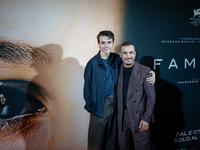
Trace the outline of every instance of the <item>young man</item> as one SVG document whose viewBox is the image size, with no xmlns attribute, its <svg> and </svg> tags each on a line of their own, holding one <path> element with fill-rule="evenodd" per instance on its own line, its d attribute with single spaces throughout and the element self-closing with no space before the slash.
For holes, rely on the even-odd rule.
<svg viewBox="0 0 200 150">
<path fill-rule="evenodd" d="M 100 49 L 97 55 L 90 59 L 86 66 L 84 74 L 84 80 L 85 78 L 84 87 L 84 98 L 87 104 L 83 107 L 91 114 L 90 119 L 88 137 L 88 149 L 91 150 L 102 150 L 100 149 L 116 150 L 118 146 L 117 137 L 117 132 L 116 101 L 116 93 L 119 67 L 122 62 L 118 54 L 111 53 L 112 48 L 114 44 L 114 34 L 110 31 L 101 31 L 97 36 L 98 45 Z M 150 82 L 155 82 L 155 76 L 153 76 Z"/>
<path fill-rule="evenodd" d="M 150 150 L 149 123 L 154 121 L 153 111 L 155 103 L 155 92 L 154 85 L 146 82 L 146 78 L 148 78 L 150 74 L 149 75 L 150 68 L 147 67 L 140 64 L 135 61 L 136 53 L 135 48 L 133 44 L 129 42 L 126 42 L 121 45 L 120 57 L 122 58 L 123 63 L 120 68 L 120 71 L 118 81 L 117 89 L 118 109 L 118 128 L 119 140 L 120 150 L 133 150 L 131 149 L 140 150 Z"/>
</svg>

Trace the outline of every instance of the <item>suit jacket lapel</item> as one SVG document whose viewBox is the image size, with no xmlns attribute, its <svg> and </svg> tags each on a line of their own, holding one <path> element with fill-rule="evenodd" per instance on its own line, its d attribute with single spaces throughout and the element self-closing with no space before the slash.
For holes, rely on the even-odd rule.
<svg viewBox="0 0 200 150">
<path fill-rule="evenodd" d="M 135 90 L 135 88 L 141 77 L 139 70 L 139 64 L 136 62 L 135 62 L 132 72 L 130 76 L 128 88 L 126 102 L 130 99 L 130 97 Z"/>
</svg>

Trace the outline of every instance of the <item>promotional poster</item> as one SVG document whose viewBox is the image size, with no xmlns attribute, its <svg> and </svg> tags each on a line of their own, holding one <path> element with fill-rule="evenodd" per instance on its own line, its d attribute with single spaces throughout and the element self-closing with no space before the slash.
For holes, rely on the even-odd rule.
<svg viewBox="0 0 200 150">
<path fill-rule="evenodd" d="M 136 61 L 151 68 L 156 74 L 156 81 L 155 85 L 156 93 L 156 102 L 154 112 L 156 122 L 150 125 L 151 139 L 152 150 L 196 150 L 200 149 L 200 103 L 199 99 L 200 79 L 200 2 L 197 0 L 191 1 L 187 0 L 179 1 L 166 0 L 162 1 L 108 0 L 37 0 L 33 1 L 29 0 L 0 0 L 0 120 L 0 149 L 47 149 L 51 150 L 56 149 L 83 150 L 87 150 L 87 142 L 89 118 L 89 114 L 84 108 L 85 102 L 83 98 L 84 69 L 87 63 L 92 57 L 98 53 L 99 49 L 97 41 L 97 34 L 103 30 L 110 30 L 115 34 L 115 38 L 113 52 L 118 53 L 120 44 L 126 41 L 132 42 L 136 46 L 137 56 Z"/>
<path fill-rule="evenodd" d="M 128 1 L 127 6 L 127 11 L 125 41 L 132 41 L 135 45 L 137 52 L 137 61 L 149 67 L 156 72 L 156 81 L 155 85 L 156 91 L 156 102 L 154 112 L 156 122 L 151 125 L 150 131 L 151 133 L 152 149 L 161 150 L 193 150 L 200 149 L 200 122 L 198 118 L 200 117 L 200 111 L 199 109 L 200 103 L 199 99 L 200 95 L 199 91 L 200 87 L 200 54 L 199 50 L 200 46 L 200 1 L 190 1 L 186 0 L 182 1 L 146 1 Z"/>
</svg>

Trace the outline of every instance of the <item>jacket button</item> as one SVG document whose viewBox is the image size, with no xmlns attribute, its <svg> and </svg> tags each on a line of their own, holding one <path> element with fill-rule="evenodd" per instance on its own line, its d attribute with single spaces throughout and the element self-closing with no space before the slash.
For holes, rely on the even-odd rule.
<svg viewBox="0 0 200 150">
<path fill-rule="evenodd" d="M 135 100 L 134 103 L 136 102 Z"/>
<path fill-rule="evenodd" d="M 138 111 L 135 112 L 138 113 Z"/>
<path fill-rule="evenodd" d="M 138 90 L 135 91 L 138 92 Z"/>
</svg>

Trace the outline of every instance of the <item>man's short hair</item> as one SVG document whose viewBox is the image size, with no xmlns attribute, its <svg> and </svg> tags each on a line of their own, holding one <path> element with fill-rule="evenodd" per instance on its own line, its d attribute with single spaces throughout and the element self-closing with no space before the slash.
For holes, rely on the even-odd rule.
<svg viewBox="0 0 200 150">
<path fill-rule="evenodd" d="M 124 46 L 130 46 L 130 45 L 134 46 L 134 44 L 130 42 L 126 41 L 127 42 L 122 43 L 120 47 L 120 51 L 121 53 L 121 48 Z"/>
<path fill-rule="evenodd" d="M 112 32 L 108 30 L 103 30 L 105 31 L 100 31 L 98 35 L 97 36 L 97 40 L 99 44 L 100 41 L 99 40 L 100 36 L 105 36 L 109 37 L 110 40 L 110 37 L 113 41 L 114 43 L 114 36 L 113 32 Z"/>
</svg>

